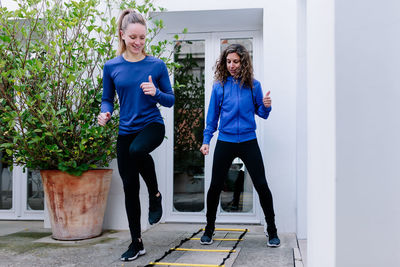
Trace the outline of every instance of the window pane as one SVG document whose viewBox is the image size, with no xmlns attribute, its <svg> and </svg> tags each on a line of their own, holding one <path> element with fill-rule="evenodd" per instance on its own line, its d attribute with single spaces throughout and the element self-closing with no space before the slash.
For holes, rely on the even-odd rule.
<svg viewBox="0 0 400 267">
<path fill-rule="evenodd" d="M 202 143 L 204 124 L 204 76 L 205 54 L 205 43 L 203 39 L 199 41 L 182 41 L 176 42 L 174 60 L 181 65 L 181 68 L 176 69 L 174 73 L 175 83 L 174 94 L 175 92 L 176 100 L 174 107 L 174 192 L 173 197 L 174 211 L 185 212 L 201 212 L 204 208 L 204 157 L 199 150 Z"/>
<path fill-rule="evenodd" d="M 232 44 L 240 44 L 244 46 L 248 51 L 252 60 L 253 60 L 253 42 L 252 38 L 234 38 L 230 39 L 221 39 L 221 41 L 220 50 L 222 51 L 228 46 Z"/>
<path fill-rule="evenodd" d="M 44 210 L 44 195 L 40 171 L 36 170 L 28 170 L 27 185 L 27 210 Z"/>
<path fill-rule="evenodd" d="M 12 184 L 13 180 L 12 173 L 10 170 L 9 166 L 3 162 L 2 163 L 3 156 L 1 152 L 0 153 L 0 209 L 3 210 L 7 210 L 12 208 L 12 200 L 13 194 L 12 190 L 13 186 Z"/>
<path fill-rule="evenodd" d="M 233 162 L 228 173 L 228 176 L 225 180 L 223 190 L 221 193 L 221 204 L 222 212 L 238 212 L 245 213 L 253 211 L 253 185 L 250 177 L 242 161 L 237 157 Z"/>
</svg>

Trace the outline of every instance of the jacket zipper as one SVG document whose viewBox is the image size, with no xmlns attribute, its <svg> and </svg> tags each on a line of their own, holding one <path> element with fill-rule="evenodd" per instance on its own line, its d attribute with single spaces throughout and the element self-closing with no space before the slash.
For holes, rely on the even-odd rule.
<svg viewBox="0 0 400 267">
<path fill-rule="evenodd" d="M 240 86 L 236 86 L 237 90 L 238 100 L 237 106 L 238 110 L 237 114 L 237 118 L 238 124 L 237 122 L 238 127 L 237 125 L 238 139 L 238 143 L 240 143 L 240 115 L 239 117 L 240 109 L 240 93 L 241 91 L 239 87 Z"/>
</svg>

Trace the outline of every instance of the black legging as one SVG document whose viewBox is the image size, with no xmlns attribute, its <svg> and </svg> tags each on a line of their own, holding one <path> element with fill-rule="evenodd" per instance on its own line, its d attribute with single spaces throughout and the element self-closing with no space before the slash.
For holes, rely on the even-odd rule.
<svg viewBox="0 0 400 267">
<path fill-rule="evenodd" d="M 267 224 L 267 230 L 270 235 L 275 234 L 277 230 L 275 224 L 272 194 L 271 193 L 266 180 L 264 166 L 261 153 L 258 144 L 257 139 L 252 140 L 240 143 L 236 143 L 226 142 L 218 140 L 215 148 L 213 162 L 211 183 L 207 195 L 207 228 L 215 228 L 216 214 L 220 196 L 224 183 L 233 160 L 238 156 L 244 163 L 249 172 L 255 188 L 259 196 L 261 205 L 264 213 Z"/>
<path fill-rule="evenodd" d="M 153 195 L 154 197 L 158 192 L 158 187 L 154 163 L 150 153 L 162 143 L 165 135 L 165 128 L 163 124 L 157 123 L 151 123 L 139 132 L 128 135 L 119 135 L 117 141 L 117 157 L 119 173 L 122 179 L 125 195 L 125 204 L 132 240 L 134 240 L 141 237 L 141 226 L 140 222 L 141 212 L 139 193 L 140 186 L 139 177 L 139 173 L 143 178 L 148 188 L 149 196 Z"/>
</svg>

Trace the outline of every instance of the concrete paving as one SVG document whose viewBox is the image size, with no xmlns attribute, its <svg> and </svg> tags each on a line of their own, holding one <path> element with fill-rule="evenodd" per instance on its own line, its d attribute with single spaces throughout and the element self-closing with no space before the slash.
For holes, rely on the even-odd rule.
<svg viewBox="0 0 400 267">
<path fill-rule="evenodd" d="M 145 266 L 149 263 L 163 256 L 165 252 L 179 244 L 181 240 L 187 238 L 204 226 L 199 224 L 166 223 L 156 225 L 142 234 L 146 254 L 131 262 L 120 262 L 119 257 L 127 248 L 130 243 L 130 236 L 128 231 L 117 231 L 107 230 L 99 237 L 82 241 L 57 241 L 52 239 L 50 229 L 43 229 L 43 222 L 37 222 L 0 221 L 0 266 L 61 266 L 65 267 L 82 266 Z M 298 244 L 295 233 L 279 233 L 281 240 L 281 248 L 267 248 L 263 225 L 217 225 L 217 228 L 246 228 L 250 231 L 244 236 L 244 240 L 239 243 L 236 249 L 225 262 L 225 267 L 291 267 L 295 266 L 294 250 L 298 250 Z M 219 265 L 229 253 L 225 252 L 183 251 L 173 251 L 160 262 Z M 205 246 L 200 245 L 198 240 L 188 240 L 180 248 L 221 250 L 222 249 L 231 250 L 235 243 L 234 241 L 214 241 L 213 245 Z M 238 238 L 241 232 L 226 231 L 216 232 L 214 238 Z M 195 237 L 201 237 L 201 232 Z M 299 261 L 298 256 L 295 261 Z"/>
</svg>

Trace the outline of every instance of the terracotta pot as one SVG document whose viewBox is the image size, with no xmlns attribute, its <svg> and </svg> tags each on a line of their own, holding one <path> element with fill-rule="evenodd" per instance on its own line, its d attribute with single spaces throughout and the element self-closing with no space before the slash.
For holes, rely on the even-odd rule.
<svg viewBox="0 0 400 267">
<path fill-rule="evenodd" d="M 50 220 L 52 228 L 52 238 L 60 240 L 80 240 L 95 237 L 101 235 L 103 221 L 112 174 L 112 169 L 106 169 L 102 170 L 90 170 L 85 172 L 80 176 L 75 176 L 56 170 L 41 170 L 41 174 L 47 207 L 49 211 Z"/>
</svg>

